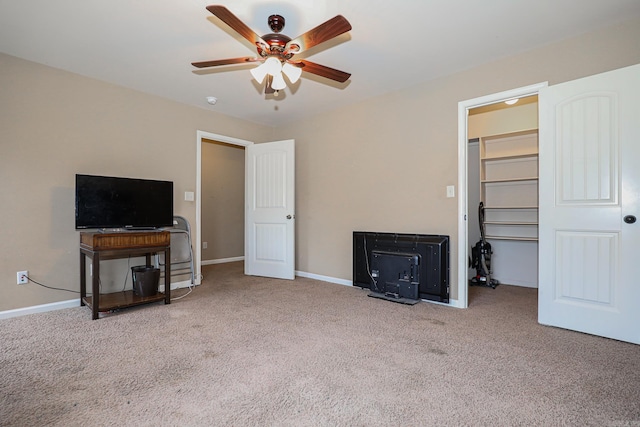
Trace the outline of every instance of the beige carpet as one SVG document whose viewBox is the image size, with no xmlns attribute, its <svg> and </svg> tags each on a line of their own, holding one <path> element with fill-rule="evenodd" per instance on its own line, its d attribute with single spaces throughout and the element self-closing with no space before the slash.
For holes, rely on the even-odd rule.
<svg viewBox="0 0 640 427">
<path fill-rule="evenodd" d="M 121 311 L 92 322 L 89 309 L 82 307 L 0 321 L 0 426 L 349 426 L 514 425 L 640 426 L 640 346 L 542 326 L 536 323 L 536 290 L 516 287 L 471 288 L 470 309 L 462 310 L 426 303 L 408 306 L 367 297 L 366 290 L 300 278 L 288 281 L 242 276 L 242 263 L 204 267 L 205 282 L 187 297 L 167 306 L 161 303 Z"/>
</svg>

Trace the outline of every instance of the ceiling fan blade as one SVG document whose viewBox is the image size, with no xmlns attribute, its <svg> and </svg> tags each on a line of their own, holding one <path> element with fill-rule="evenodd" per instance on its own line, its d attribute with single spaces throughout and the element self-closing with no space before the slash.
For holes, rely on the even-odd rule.
<svg viewBox="0 0 640 427">
<path fill-rule="evenodd" d="M 260 61 L 260 59 L 253 57 L 241 57 L 239 58 L 234 58 L 218 60 L 205 61 L 197 62 L 193 62 L 192 65 L 198 68 L 202 68 L 225 65 L 244 63 L 248 63 L 253 62 Z"/>
<path fill-rule="evenodd" d="M 226 7 L 218 5 L 211 5 L 206 7 L 206 9 L 225 23 L 248 41 L 255 45 L 266 46 L 268 50 L 268 44 L 257 34 L 226 8 Z"/>
<path fill-rule="evenodd" d="M 312 47 L 329 40 L 351 30 L 352 28 L 348 20 L 341 15 L 338 15 L 333 18 L 297 37 L 287 43 L 285 47 L 285 53 L 297 54 Z"/>
<path fill-rule="evenodd" d="M 351 74 L 325 66 L 305 60 L 294 62 L 293 65 L 301 66 L 303 71 L 318 75 L 323 77 L 343 83 L 350 78 Z"/>
</svg>

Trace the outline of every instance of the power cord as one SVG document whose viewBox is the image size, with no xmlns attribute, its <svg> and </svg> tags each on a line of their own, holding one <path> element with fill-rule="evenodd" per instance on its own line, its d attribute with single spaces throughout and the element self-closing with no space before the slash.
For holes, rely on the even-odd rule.
<svg viewBox="0 0 640 427">
<path fill-rule="evenodd" d="M 369 263 L 369 260 L 367 247 L 367 243 L 366 234 L 364 237 L 364 253 L 366 264 L 367 272 L 372 281 L 375 288 L 377 291 L 377 280 L 373 277 Z"/>
<path fill-rule="evenodd" d="M 28 281 L 48 289 L 68 292 L 80 294 L 80 291 L 71 290 L 67 289 L 54 287 L 46 285 L 37 281 L 33 279 L 28 276 L 24 276 Z M 183 298 L 187 296 L 194 291 L 194 287 L 191 283 L 188 287 L 189 291 L 185 294 L 178 297 L 171 298 L 171 301 L 178 300 Z M 91 295 L 91 293 L 87 293 L 87 295 Z M 126 278 L 125 280 L 125 286 L 126 284 Z"/>
<path fill-rule="evenodd" d="M 191 285 L 187 288 L 189 288 L 189 291 L 185 294 L 177 297 L 171 298 L 171 301 L 173 301 L 181 299 L 189 295 L 193 291 L 193 287 Z"/>
<path fill-rule="evenodd" d="M 64 291 L 74 293 L 80 293 L 80 291 L 76 291 L 62 288 L 53 287 L 45 285 L 35 280 L 34 280 L 28 276 L 25 276 L 27 280 L 45 288 L 49 289 L 56 290 Z"/>
<path fill-rule="evenodd" d="M 191 280 L 188 286 L 189 291 L 184 294 L 183 295 L 171 298 L 171 301 L 173 301 L 181 299 L 187 296 L 192 293 L 195 288 L 195 285 Z M 200 275 L 200 278 L 202 278 L 202 275 Z M 176 290 L 172 290 L 173 293 Z"/>
<path fill-rule="evenodd" d="M 131 271 L 131 255 L 128 256 L 127 264 L 127 268 L 125 274 L 123 286 L 122 291 L 124 292 L 126 288 L 128 276 L 130 271 Z M 132 276 L 132 280 L 133 282 L 133 278 Z"/>
</svg>

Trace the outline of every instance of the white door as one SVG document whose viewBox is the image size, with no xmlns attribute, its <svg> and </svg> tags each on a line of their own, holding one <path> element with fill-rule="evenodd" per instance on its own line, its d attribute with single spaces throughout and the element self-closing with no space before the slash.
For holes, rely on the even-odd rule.
<svg viewBox="0 0 640 427">
<path fill-rule="evenodd" d="M 294 139 L 250 145 L 246 149 L 246 196 L 245 207 L 246 211 L 245 244 L 245 274 L 287 279 L 294 279 L 294 245 L 295 241 L 294 182 Z"/>
<path fill-rule="evenodd" d="M 631 223 L 634 216 L 640 218 L 640 64 L 629 67 L 541 89 L 539 93 L 540 130 L 539 251 L 539 323 L 640 344 L 640 230 L 640 222 Z"/>
</svg>

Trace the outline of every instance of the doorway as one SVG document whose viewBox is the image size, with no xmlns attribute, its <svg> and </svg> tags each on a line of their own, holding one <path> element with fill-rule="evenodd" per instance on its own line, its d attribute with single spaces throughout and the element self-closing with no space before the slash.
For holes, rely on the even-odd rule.
<svg viewBox="0 0 640 427">
<path fill-rule="evenodd" d="M 474 206 L 469 206 L 468 198 L 469 192 L 469 173 L 468 169 L 469 155 L 468 149 L 469 143 L 469 110 L 484 107 L 514 98 L 520 98 L 537 95 L 540 89 L 547 86 L 546 82 L 460 102 L 458 108 L 458 132 L 459 136 L 458 147 L 458 185 L 459 189 L 458 210 L 459 215 L 458 226 L 458 299 L 452 304 L 460 308 L 468 308 L 468 262 L 470 249 L 469 228 L 479 226 L 470 222 L 470 211 L 478 208 Z"/>
<path fill-rule="evenodd" d="M 206 140 L 207 144 L 202 144 L 202 225 L 202 265 L 239 261 L 244 260 L 244 234 L 245 230 L 244 217 L 245 193 L 245 147 L 211 140 Z"/>
<path fill-rule="evenodd" d="M 253 142 L 218 134 L 202 131 L 197 131 L 197 142 L 196 147 L 197 151 L 196 168 L 196 228 L 194 249 L 196 276 L 196 282 L 199 283 L 201 276 L 202 254 L 202 213 L 203 205 L 202 201 L 203 193 L 202 189 L 203 187 L 202 177 L 203 163 L 203 148 L 204 144 L 211 144 L 212 141 L 218 144 L 225 144 L 243 149 L 253 144 Z M 241 221 L 244 223 L 244 216 Z"/>
<path fill-rule="evenodd" d="M 486 243 L 491 246 L 492 255 L 490 259 L 491 279 L 497 283 L 532 288 L 538 288 L 537 198 L 538 192 L 538 95 L 533 95 L 470 109 L 468 119 L 468 178 L 467 199 L 469 208 L 468 219 L 469 227 L 468 244 L 474 247 L 481 239 L 481 228 L 485 230 Z M 476 278 L 480 283 L 484 278 L 483 273 L 478 274 L 476 268 L 470 268 L 468 279 Z M 481 199 L 484 206 L 484 217 L 481 225 L 478 210 Z"/>
<path fill-rule="evenodd" d="M 245 235 L 244 250 L 245 274 L 269 277 L 293 279 L 295 266 L 295 190 L 294 171 L 295 159 L 294 140 L 274 141 L 255 144 L 253 142 L 197 130 L 196 175 L 196 248 L 195 252 L 196 264 L 196 283 L 200 284 L 201 276 L 202 250 L 202 157 L 203 145 L 214 141 L 244 147 L 245 169 Z M 277 216 L 269 219 L 269 211 Z"/>
</svg>

